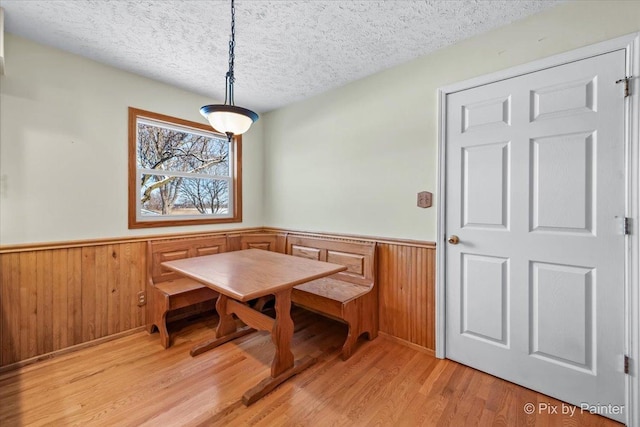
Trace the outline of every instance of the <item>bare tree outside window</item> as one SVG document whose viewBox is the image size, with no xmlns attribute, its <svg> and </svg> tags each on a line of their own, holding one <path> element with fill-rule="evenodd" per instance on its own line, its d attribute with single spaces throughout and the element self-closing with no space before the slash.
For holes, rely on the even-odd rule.
<svg viewBox="0 0 640 427">
<path fill-rule="evenodd" d="M 130 151 L 132 147 L 131 137 L 133 132 L 135 140 L 135 184 L 136 222 L 147 222 L 151 224 L 139 226 L 154 226 L 168 220 L 173 226 L 175 220 L 192 221 L 204 218 L 209 219 L 234 219 L 236 213 L 234 207 L 235 191 L 234 167 L 237 161 L 234 148 L 239 146 L 238 141 L 229 142 L 226 137 L 207 129 L 206 125 L 186 121 L 130 108 Z M 130 177 L 130 205 L 131 201 L 131 175 Z M 131 115 L 135 113 L 135 122 Z"/>
</svg>

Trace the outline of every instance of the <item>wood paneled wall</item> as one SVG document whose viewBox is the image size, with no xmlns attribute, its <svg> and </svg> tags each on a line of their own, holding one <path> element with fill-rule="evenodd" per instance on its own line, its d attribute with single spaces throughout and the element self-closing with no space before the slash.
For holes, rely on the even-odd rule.
<svg viewBox="0 0 640 427">
<path fill-rule="evenodd" d="M 412 245 L 405 245 L 390 243 L 380 243 L 377 245 L 378 267 L 379 303 L 379 327 L 380 331 L 435 352 L 435 247 Z"/>
<path fill-rule="evenodd" d="M 75 242 L 0 248 L 0 367 L 141 327 L 145 324 L 145 307 L 138 307 L 136 293 L 145 290 L 146 239 L 186 238 L 187 234 L 178 236 L 154 236 L 146 238 Z M 377 241 L 377 253 L 380 331 L 430 350 L 435 350 L 435 247 L 431 243 L 323 233 L 303 233 L 309 236 L 342 238 Z M 259 229 L 234 230 L 234 233 L 252 233 L 263 231 Z M 302 233 L 283 229 L 263 229 L 269 231 Z"/>
<path fill-rule="evenodd" d="M 74 248 L 62 248 L 4 253 L 0 254 L 0 301 L 1 313 L 0 338 L 0 367 L 134 328 L 144 325 L 144 307 L 137 307 L 136 293 L 145 289 L 146 246 L 143 241 Z"/>
</svg>

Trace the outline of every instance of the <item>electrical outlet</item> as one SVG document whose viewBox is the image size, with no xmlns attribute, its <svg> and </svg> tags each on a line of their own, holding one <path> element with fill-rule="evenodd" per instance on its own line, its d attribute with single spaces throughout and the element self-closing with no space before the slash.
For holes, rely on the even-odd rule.
<svg viewBox="0 0 640 427">
<path fill-rule="evenodd" d="M 146 292 L 144 291 L 139 291 L 137 294 L 137 305 L 140 307 L 145 305 L 146 303 Z"/>
</svg>

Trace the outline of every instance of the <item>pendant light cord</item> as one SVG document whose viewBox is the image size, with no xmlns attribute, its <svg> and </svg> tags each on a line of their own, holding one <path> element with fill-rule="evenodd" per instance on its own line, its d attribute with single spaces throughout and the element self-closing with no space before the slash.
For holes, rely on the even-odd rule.
<svg viewBox="0 0 640 427">
<path fill-rule="evenodd" d="M 225 78 L 225 98 L 224 105 L 216 104 L 206 105 L 200 108 L 200 112 L 210 123 L 215 130 L 225 133 L 230 143 L 235 135 L 240 135 L 247 131 L 253 122 L 259 119 L 258 114 L 248 109 L 235 106 L 234 97 L 234 87 L 235 79 L 234 75 L 235 45 L 235 0 L 230 0 L 231 4 L 231 32 L 229 44 L 229 68 Z"/>
<path fill-rule="evenodd" d="M 234 105 L 234 92 L 233 94 L 234 87 L 233 87 L 235 79 L 234 74 L 234 65 L 235 55 L 234 51 L 235 47 L 235 9 L 234 0 L 231 0 L 231 38 L 229 42 L 229 69 L 226 76 L 225 104 Z"/>
</svg>

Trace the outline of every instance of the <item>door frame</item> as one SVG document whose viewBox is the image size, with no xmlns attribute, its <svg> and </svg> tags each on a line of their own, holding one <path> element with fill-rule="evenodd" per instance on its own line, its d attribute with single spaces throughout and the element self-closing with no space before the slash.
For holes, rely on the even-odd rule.
<svg viewBox="0 0 640 427">
<path fill-rule="evenodd" d="M 625 384 L 627 416 L 627 425 L 640 426 L 640 371 L 640 304 L 639 273 L 640 253 L 639 243 L 640 219 L 640 175 L 639 171 L 640 159 L 640 32 L 637 32 L 514 67 L 449 85 L 438 89 L 439 114 L 439 126 L 437 203 L 438 209 L 437 218 L 436 283 L 435 293 L 436 341 L 435 355 L 439 358 L 445 358 L 446 332 L 446 306 L 445 295 L 446 271 L 445 267 L 446 255 L 442 249 L 446 243 L 446 206 L 445 187 L 446 165 L 446 127 L 447 95 L 480 86 L 619 50 L 625 50 L 627 61 L 626 76 L 633 76 L 630 85 L 631 95 L 625 99 L 625 168 L 626 181 L 625 215 L 631 219 L 631 232 L 625 239 L 625 337 L 625 350 L 630 359 L 630 373 Z"/>
</svg>

